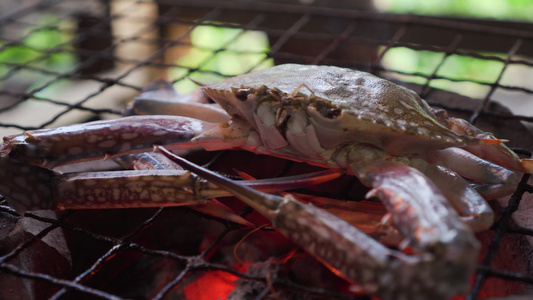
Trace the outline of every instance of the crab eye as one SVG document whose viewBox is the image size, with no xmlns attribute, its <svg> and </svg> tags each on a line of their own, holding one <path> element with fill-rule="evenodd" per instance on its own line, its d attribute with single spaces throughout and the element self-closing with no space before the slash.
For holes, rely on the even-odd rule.
<svg viewBox="0 0 533 300">
<path fill-rule="evenodd" d="M 334 119 L 340 116 L 342 112 L 342 108 L 336 106 L 331 104 L 330 102 L 318 98 L 318 99 L 319 100 L 315 99 L 310 100 L 312 101 L 311 106 L 315 107 L 318 112 L 325 118 L 330 119 Z"/>
<path fill-rule="evenodd" d="M 327 112 L 326 117 L 329 118 L 334 118 L 338 117 L 341 113 L 341 109 L 337 108 L 330 108 Z"/>
<path fill-rule="evenodd" d="M 247 100 L 247 98 L 250 93 L 250 89 L 239 89 L 235 92 L 235 96 L 240 100 L 243 101 L 243 102 Z"/>
</svg>

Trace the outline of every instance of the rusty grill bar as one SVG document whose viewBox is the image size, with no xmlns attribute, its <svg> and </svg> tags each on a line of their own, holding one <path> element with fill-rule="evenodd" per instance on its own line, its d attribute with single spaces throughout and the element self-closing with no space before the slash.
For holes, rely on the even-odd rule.
<svg viewBox="0 0 533 300">
<path fill-rule="evenodd" d="M 186 71 L 170 77 L 175 84 L 187 76 L 201 73 L 221 77 L 234 76 L 210 69 L 210 63 L 215 56 L 228 49 L 248 30 L 265 32 L 271 47 L 265 52 L 253 52 L 265 56 L 250 69 L 270 59 L 277 63 L 331 64 L 363 70 L 396 80 L 402 79 L 423 81 L 423 84 L 407 84 L 430 102 L 469 119 L 477 124 L 516 122 L 533 123 L 533 117 L 525 112 L 513 115 L 505 110 L 494 110 L 492 102 L 495 90 L 516 93 L 527 98 L 533 97 L 533 87 L 502 82 L 502 78 L 510 66 L 533 70 L 533 33 L 526 23 L 394 15 L 370 11 L 309 7 L 257 2 L 215 1 L 157 1 L 158 14 L 137 16 L 138 9 L 152 1 L 75 1 L 51 0 L 0 13 L 0 54 L 18 47 L 31 54 L 27 60 L 14 56 L 0 62 L 0 129 L 10 133 L 73 122 L 73 112 L 78 122 L 119 116 L 124 101 L 138 94 L 149 80 L 135 74 L 142 72 L 152 79 L 166 75 L 167 70 L 180 67 Z M 95 217 L 93 212 L 68 211 L 57 218 L 28 212 L 24 218 L 40 223 L 42 228 L 7 251 L 2 249 L 0 260 L 0 275 L 24 278 L 58 288 L 51 294 L 51 300 L 75 295 L 95 296 L 107 299 L 131 298 L 127 292 L 94 284 L 100 273 L 116 266 L 117 257 L 128 254 L 171 261 L 179 266 L 166 282 L 142 296 L 161 300 L 177 287 L 186 284 L 188 277 L 206 270 L 219 270 L 250 281 L 264 284 L 256 298 L 266 298 L 272 289 L 296 292 L 317 298 L 354 299 L 359 298 L 331 289 L 310 287 L 282 278 L 248 274 L 213 260 L 223 240 L 238 231 L 238 227 L 223 221 L 206 218 L 206 222 L 216 222 L 219 233 L 201 253 L 177 254 L 165 246 L 153 248 L 143 246 L 137 239 L 170 215 L 202 217 L 181 208 L 161 208 L 137 213 L 128 230 L 115 236 L 102 234 L 86 227 L 75 219 Z M 92 241 L 98 245 L 90 261 L 73 262 L 73 270 L 68 278 L 41 271 L 27 270 L 11 262 L 58 228 L 85 241 Z M 533 283 L 533 277 L 526 273 L 494 268 L 492 264 L 499 251 L 503 237 L 510 235 L 533 236 L 533 230 L 516 225 L 512 218 L 524 196 L 533 191 L 526 174 L 493 228 L 493 236 L 467 299 L 477 299 L 486 280 L 492 278 L 527 284 Z M 494 81 L 440 75 L 445 60 L 454 55 L 500 63 L 504 66 Z M 442 59 L 430 72 L 410 72 L 385 66 L 383 59 L 390 50 L 398 47 L 443 54 Z M 244 30 L 217 49 L 205 49 L 191 44 L 190 32 L 199 25 L 240 29 Z M 487 88 L 487 92 L 477 101 L 460 95 L 435 89 L 432 84 L 439 79 L 454 83 L 468 83 Z M 178 47 L 197 48 L 212 54 L 196 67 L 177 64 L 172 57 Z M 63 81 L 92 83 L 92 89 L 80 90 L 75 99 L 64 99 L 62 95 L 47 92 Z M 49 48 L 41 48 L 27 41 L 44 30 L 58 31 L 67 38 Z M 33 109 L 27 103 L 42 103 L 46 108 L 54 107 L 51 113 L 40 111 L 46 116 L 35 123 L 19 121 L 19 117 Z M 117 22 L 122 19 L 146 25 L 124 37 L 115 35 Z M 117 50 L 131 43 L 151 49 L 143 56 L 127 55 Z M 519 138 L 510 142 L 514 150 L 525 157 L 531 156 L 533 148 Z M 0 195 L 0 213 L 3 219 L 21 220 Z M 97 100 L 115 88 L 126 93 L 125 99 L 116 102 Z M 55 54 L 77 59 L 71 66 L 57 68 L 53 66 Z M 55 17 L 54 25 L 39 23 L 37 19 L 51 15 Z M 21 87 L 12 84 L 29 75 L 35 76 L 37 80 L 24 82 Z M 103 212 L 109 218 L 120 218 L 121 212 Z M 237 55 L 251 54 L 233 50 Z M 243 208 L 242 216 L 251 212 Z M 17 113 L 17 118 L 7 117 Z"/>
</svg>

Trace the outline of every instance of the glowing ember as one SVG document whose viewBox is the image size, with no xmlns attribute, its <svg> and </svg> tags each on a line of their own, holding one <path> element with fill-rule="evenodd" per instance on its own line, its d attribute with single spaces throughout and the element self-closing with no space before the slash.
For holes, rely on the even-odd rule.
<svg viewBox="0 0 533 300">
<path fill-rule="evenodd" d="M 235 275 L 219 270 L 207 270 L 197 279 L 186 286 L 184 290 L 185 298 L 188 299 L 204 300 L 221 299 L 226 299 L 228 296 L 236 287 L 235 281 L 239 279 L 239 277 Z M 243 272 L 247 270 L 239 270 Z"/>
</svg>

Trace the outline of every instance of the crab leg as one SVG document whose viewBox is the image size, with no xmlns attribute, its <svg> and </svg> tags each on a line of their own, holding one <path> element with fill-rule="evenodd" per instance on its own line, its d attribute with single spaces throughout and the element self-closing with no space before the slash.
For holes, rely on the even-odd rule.
<svg viewBox="0 0 533 300">
<path fill-rule="evenodd" d="M 132 112 L 138 115 L 162 115 L 185 116 L 214 123 L 223 122 L 227 122 L 230 120 L 230 116 L 216 104 L 210 104 L 193 102 L 186 99 L 180 99 L 180 101 L 166 101 L 161 99 L 143 98 L 136 98 L 133 103 Z"/>
<path fill-rule="evenodd" d="M 462 217 L 462 220 L 475 232 L 486 230 L 492 226 L 494 219 L 494 213 L 484 198 L 480 195 L 477 192 L 465 179 L 456 173 L 442 166 L 429 163 L 420 159 L 412 161 L 411 165 L 430 178 L 437 187 Z"/>
<path fill-rule="evenodd" d="M 113 159 L 115 162 L 125 169 L 132 170 L 143 170 L 166 169 L 171 169 L 182 170 L 182 168 L 178 165 L 165 158 L 165 157 L 156 153 L 152 153 L 144 152 L 144 153 L 125 155 L 114 158 Z M 172 165 L 168 165 L 167 161 L 173 164 Z"/>
<path fill-rule="evenodd" d="M 147 207 L 185 205 L 198 202 L 192 196 L 195 187 L 202 187 L 195 179 L 182 170 L 159 170 L 125 171 L 93 172 L 61 174 L 52 170 L 18 161 L 9 157 L 0 159 L 0 176 L 3 180 L 0 184 L 0 193 L 6 196 L 7 202 L 21 214 L 29 210 L 91 208 Z"/>
<path fill-rule="evenodd" d="M 162 205 L 186 205 L 190 208 L 218 218 L 231 221 L 246 226 L 251 226 L 253 225 L 236 214 L 227 206 L 215 199 L 215 197 L 229 196 L 229 193 L 208 182 L 199 182 L 195 175 L 191 175 L 189 172 L 183 171 L 181 167 L 160 153 L 146 153 L 134 154 L 122 156 L 116 159 L 121 161 L 123 166 L 129 169 L 144 170 L 153 169 L 166 170 L 175 170 L 176 174 L 172 174 L 166 181 L 176 181 L 176 185 L 170 185 L 167 189 L 186 191 L 185 198 L 181 203 L 175 198 L 170 198 Z M 270 192 L 311 186 L 329 181 L 340 177 L 342 173 L 329 170 L 326 170 L 307 174 L 263 180 L 250 180 L 242 181 L 242 184 L 267 192 Z M 149 185 L 151 189 L 155 188 L 157 192 L 161 191 L 151 185 L 157 182 L 157 178 L 151 178 L 147 181 L 139 180 L 139 184 Z M 94 181 L 93 185 L 99 188 L 103 186 L 109 185 L 106 178 L 99 178 L 98 182 Z M 151 201 L 145 201 L 140 205 L 145 206 L 161 206 L 152 197 Z M 79 201 L 79 196 L 74 196 L 69 199 L 75 199 L 82 205 L 89 205 L 95 201 Z M 83 188 L 69 186 L 73 192 L 79 193 Z M 206 201 L 194 201 L 196 197 L 207 198 Z M 104 201 L 105 205 L 109 205 L 113 206 L 113 201 L 108 202 Z M 127 177 L 125 184 L 131 184 Z M 109 190 L 113 190 L 113 182 L 109 188 Z M 123 205 L 128 205 L 129 201 L 123 203 Z M 124 186 L 124 180 L 119 184 Z M 191 181 L 187 180 L 190 178 L 194 179 Z"/>
<path fill-rule="evenodd" d="M 74 208 L 78 209 L 95 208 L 142 207 L 150 207 L 188 205 L 197 202 L 196 198 L 209 198 L 230 196 L 231 194 L 209 183 L 198 180 L 195 176 L 191 176 L 189 172 L 182 170 L 139 170 L 131 171 L 118 171 L 75 173 L 56 175 L 54 184 L 55 188 L 54 192 L 57 204 L 53 209 L 61 209 Z M 329 181 L 339 177 L 341 173 L 329 171 L 318 172 L 274 179 L 242 181 L 243 185 L 268 192 L 299 188 Z"/>
<path fill-rule="evenodd" d="M 195 205 L 200 203 L 196 198 L 195 193 L 204 198 L 228 196 L 228 192 L 220 189 L 216 186 L 199 180 L 188 172 L 183 170 L 166 169 L 161 164 L 158 170 L 116 171 L 70 173 L 64 174 L 45 168 L 25 163 L 9 157 L 5 157 L 0 160 L 0 193 L 10 197 L 6 197 L 11 206 L 21 214 L 28 210 L 57 209 L 93 209 L 129 207 L 149 207 Z M 327 170 L 308 174 L 275 179 L 245 181 L 243 184 L 267 191 L 275 191 L 303 187 L 325 182 L 339 177 L 341 173 Z M 229 216 L 227 219 L 249 226 L 248 222 Z M 220 209 L 221 205 L 217 205 L 216 213 L 221 213 Z M 152 160 L 148 163 L 157 163 Z"/>
<path fill-rule="evenodd" d="M 173 88 L 172 84 L 164 80 L 157 80 L 152 82 L 144 88 L 142 93 L 132 101 L 124 112 L 124 115 L 162 115 L 185 116 L 214 123 L 223 122 L 229 122 L 230 116 L 216 104 L 208 104 L 209 100 L 201 90 L 197 90 L 189 94 L 181 95 Z"/>
<path fill-rule="evenodd" d="M 386 163 L 370 165 L 365 178 L 375 186 L 374 193 L 380 197 L 391 211 L 404 214 L 393 219 L 402 232 L 412 238 L 417 249 L 424 250 L 422 255 L 411 256 L 388 248 L 375 241 L 337 217 L 314 206 L 301 203 L 289 195 L 282 197 L 262 193 L 238 184 L 176 156 L 162 147 L 156 147 L 165 155 L 189 170 L 226 189 L 271 220 L 280 231 L 322 262 L 340 276 L 359 286 L 362 291 L 387 299 L 448 299 L 452 294 L 466 292 L 469 277 L 474 268 L 478 245 L 471 231 L 461 221 L 453 209 L 447 204 L 443 196 L 438 194 L 435 187 L 419 172 L 409 167 Z M 406 183 L 418 182 L 424 188 L 414 191 Z M 428 196 L 439 199 L 424 205 Z M 416 207 L 417 202 L 422 203 L 423 210 Z M 407 199 L 394 196 L 398 192 Z"/>
<path fill-rule="evenodd" d="M 141 170 L 176 170 L 177 172 L 181 172 L 182 168 L 159 153 L 150 152 L 152 153 L 143 153 L 126 155 L 113 159 L 115 161 L 126 169 Z M 189 200 L 190 205 L 187 205 L 187 201 L 183 202 L 183 205 L 185 205 L 192 209 L 220 219 L 227 220 L 245 226 L 253 226 L 252 224 L 237 214 L 230 208 L 214 198 L 210 198 L 203 201 L 195 201 Z M 224 192 L 213 185 L 210 186 L 204 190 L 209 191 L 218 190 L 218 192 Z M 189 172 L 176 176 L 191 177 Z M 187 190 L 192 191 L 196 191 L 192 184 Z M 169 203 L 174 201 L 177 199 L 170 198 Z M 151 180 L 144 184 L 149 184 L 155 181 Z M 198 183 L 198 181 L 194 179 L 194 183 Z M 203 185 L 207 187 L 207 183 Z"/>
<path fill-rule="evenodd" d="M 30 209 L 39 209 L 54 208 L 56 200 L 52 197 L 57 173 L 48 169 L 63 164 L 100 158 L 129 153 L 142 152 L 151 149 L 154 143 L 163 144 L 178 144 L 182 148 L 197 146 L 190 139 L 200 135 L 202 131 L 212 129 L 220 125 L 200 121 L 188 118 L 163 116 L 153 117 L 144 116 L 140 117 L 134 116 L 111 121 L 100 121 L 79 125 L 75 125 L 52 129 L 46 129 L 31 131 L 21 135 L 5 137 L 4 143 L 0 145 L 0 193 L 9 196 L 8 200 L 20 213 Z M 240 141 L 238 136 L 233 139 Z M 245 137 L 246 133 L 240 135 Z"/>
<path fill-rule="evenodd" d="M 48 209 L 122 207 L 126 206 L 147 207 L 170 205 L 182 205 L 193 202 L 192 192 L 194 181 L 178 170 L 147 170 L 143 172 L 122 171 L 114 172 L 61 174 L 47 168 L 74 162 L 84 161 L 152 150 L 153 144 L 164 144 L 178 149 L 191 148 L 199 145 L 212 149 L 222 148 L 244 144 L 248 137 L 248 132 L 236 125 L 210 123 L 183 117 L 161 116 L 134 116 L 111 121 L 100 121 L 51 129 L 29 131 L 24 134 L 4 138 L 4 144 L 0 144 L 0 194 L 9 195 L 8 200 L 21 214 L 27 210 Z M 281 183 L 262 183 L 252 182 L 262 188 L 271 188 L 280 189 Z M 298 186 L 298 178 L 288 184 Z M 308 184 L 313 181 L 308 178 L 300 178 Z M 212 196 L 220 196 L 220 190 L 213 192 Z M 203 193 L 206 197 L 211 196 L 207 191 Z M 221 141 L 222 134 L 227 140 Z"/>
<path fill-rule="evenodd" d="M 512 151 L 502 143 L 495 143 L 495 144 L 472 146 L 463 147 L 464 149 L 478 157 L 492 162 L 496 164 L 517 172 L 528 173 L 533 173 L 533 161 L 529 159 L 521 159 Z M 491 133 L 485 132 L 462 119 L 450 117 L 446 119 L 447 125 L 452 131 L 465 135 L 483 139 L 496 139 Z"/>
<path fill-rule="evenodd" d="M 481 158 L 468 151 L 458 148 L 449 148 L 437 151 L 435 158 L 439 164 L 463 176 L 472 180 L 476 183 L 475 189 L 479 193 L 486 199 L 493 199 L 509 195 L 515 189 L 519 182 L 520 178 L 520 174 Z"/>
<path fill-rule="evenodd" d="M 92 172 L 59 174 L 51 170 L 10 160 L 0 160 L 0 167 L 10 167 L 0 170 L 0 176 L 16 176 L 14 181 L 5 181 L 0 184 L 0 193 L 9 195 L 8 202 L 20 213 L 30 210 L 50 209 L 54 210 L 71 209 L 95 209 L 129 207 L 152 207 L 194 205 L 199 204 L 197 197 L 210 198 L 227 196 L 232 195 L 214 185 L 199 180 L 188 172 L 183 170 L 149 170 Z M 329 171 L 320 172 L 274 179 L 243 181 L 243 185 L 270 192 L 304 187 L 326 182 L 339 177 L 342 173 Z M 34 192 L 23 193 L 31 187 L 28 182 L 39 182 Z"/>
<path fill-rule="evenodd" d="M 227 129 L 228 125 L 224 123 L 212 123 L 184 117 L 166 116 L 133 116 L 113 120 L 92 122 L 79 125 L 74 125 L 57 128 L 29 131 L 24 134 L 4 138 L 4 144 L 0 144 L 0 156 L 10 156 L 29 163 L 49 168 L 68 163 L 83 161 L 104 157 L 108 158 L 119 155 L 150 151 L 154 144 L 163 144 L 175 149 L 182 149 L 194 147 L 201 145 L 209 148 L 211 141 L 199 142 L 192 141 L 206 132 L 215 132 L 220 137 L 222 129 Z M 238 146 L 244 143 L 249 133 L 238 126 L 234 126 L 225 133 L 227 147 Z"/>
</svg>

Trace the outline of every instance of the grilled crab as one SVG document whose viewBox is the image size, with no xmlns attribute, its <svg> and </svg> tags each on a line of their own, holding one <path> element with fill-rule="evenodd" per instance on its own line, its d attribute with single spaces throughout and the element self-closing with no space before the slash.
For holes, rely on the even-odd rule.
<svg viewBox="0 0 533 300">
<path fill-rule="evenodd" d="M 235 195 L 269 218 L 278 229 L 340 276 L 353 283 L 359 291 L 387 299 L 446 299 L 455 294 L 467 292 L 469 278 L 475 267 L 479 245 L 472 233 L 492 226 L 493 214 L 484 199 L 506 196 L 517 186 L 520 173 L 532 171 L 531 161 L 519 158 L 498 139 L 462 120 L 448 117 L 443 111 L 434 111 L 412 91 L 366 73 L 330 66 L 312 66 L 287 64 L 232 78 L 222 82 L 201 87 L 201 94 L 218 103 L 214 105 L 185 102 L 163 103 L 141 98 L 134 104 L 133 111 L 174 115 L 134 116 L 51 129 L 29 131 L 22 135 L 6 137 L 0 148 L 0 191 L 17 210 L 78 208 L 159 206 L 193 202 L 195 192 L 208 197 L 221 195 L 220 191 L 200 191 L 188 174 L 170 170 L 60 174 L 50 168 L 69 163 L 150 151 L 154 144 L 166 156 Z M 389 220 L 406 239 L 415 254 L 410 255 L 385 247 L 342 220 L 312 205 L 300 203 L 291 196 L 279 197 L 258 192 L 194 166 L 169 152 L 165 148 L 176 150 L 198 146 L 211 150 L 238 148 L 339 170 L 356 176 L 371 189 L 367 196 L 379 198 L 391 214 Z"/>
</svg>

